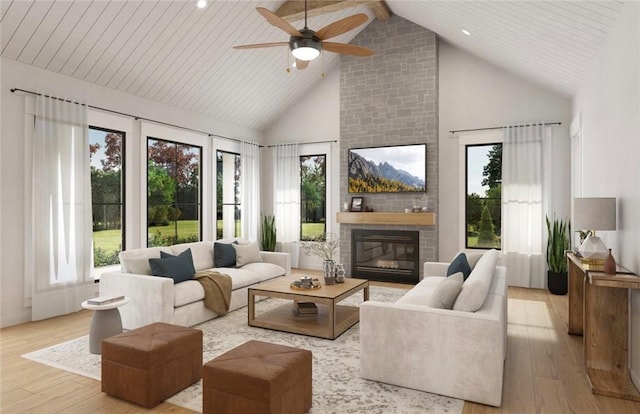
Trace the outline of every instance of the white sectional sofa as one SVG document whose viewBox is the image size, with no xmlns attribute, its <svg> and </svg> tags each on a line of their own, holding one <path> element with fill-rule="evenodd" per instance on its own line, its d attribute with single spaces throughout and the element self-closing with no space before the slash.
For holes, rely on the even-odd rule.
<svg viewBox="0 0 640 414">
<path fill-rule="evenodd" d="M 482 256 L 463 285 L 453 309 L 438 309 L 427 305 L 437 285 L 444 279 L 449 263 L 428 262 L 424 264 L 424 279 L 395 303 L 365 302 L 360 308 L 361 377 L 368 379 L 494 406 L 501 406 L 507 331 L 507 299 L 506 268 L 496 265 L 498 252 L 493 249 Z M 480 305 L 476 311 L 454 310 L 473 302 Z"/>
<path fill-rule="evenodd" d="M 218 315 L 204 306 L 204 290 L 198 281 L 190 280 L 174 284 L 173 278 L 152 276 L 148 260 L 152 258 L 160 258 L 161 250 L 176 256 L 190 247 L 194 266 L 196 271 L 214 268 L 214 242 L 199 242 L 180 244 L 168 247 L 155 247 L 127 250 L 120 253 L 121 271 L 103 273 L 100 280 L 100 295 L 126 295 L 130 299 L 129 303 L 119 308 L 124 329 L 134 329 L 155 322 L 163 322 L 186 326 L 192 326 L 217 317 Z M 290 254 L 286 253 L 260 251 L 261 262 L 248 263 L 240 267 L 225 267 L 213 269 L 232 277 L 232 289 L 230 311 L 246 306 L 248 298 L 247 292 L 249 287 L 261 282 L 290 274 L 291 270 Z"/>
</svg>

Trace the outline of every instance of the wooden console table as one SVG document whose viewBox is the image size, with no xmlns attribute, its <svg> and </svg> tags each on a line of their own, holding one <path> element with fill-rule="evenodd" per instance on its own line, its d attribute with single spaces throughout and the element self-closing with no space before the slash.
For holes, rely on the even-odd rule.
<svg viewBox="0 0 640 414">
<path fill-rule="evenodd" d="M 567 255 L 569 278 L 569 320 L 568 333 L 583 335 L 584 355 L 586 371 L 593 393 L 618 398 L 640 401 L 640 394 L 630 379 L 629 370 L 629 289 L 640 289 L 640 277 L 618 265 L 617 274 L 606 274 L 602 272 L 602 267 L 583 265 L 580 258 L 570 252 Z"/>
</svg>

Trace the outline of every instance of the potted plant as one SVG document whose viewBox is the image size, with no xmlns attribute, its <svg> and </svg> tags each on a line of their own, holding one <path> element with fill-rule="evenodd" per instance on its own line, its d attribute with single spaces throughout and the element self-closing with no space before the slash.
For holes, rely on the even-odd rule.
<svg viewBox="0 0 640 414">
<path fill-rule="evenodd" d="M 275 216 L 271 215 L 267 215 L 261 214 L 262 223 L 261 234 L 261 246 L 264 251 L 275 251 L 276 245 L 276 237 Z"/>
<path fill-rule="evenodd" d="M 325 233 L 316 241 L 302 241 L 302 247 L 306 254 L 320 257 L 323 261 L 323 273 L 326 284 L 335 284 L 335 271 L 336 269 L 333 257 L 339 245 L 339 239 L 334 233 Z"/>
<path fill-rule="evenodd" d="M 568 292 L 567 275 L 567 263 L 565 253 L 570 247 L 570 242 L 569 238 L 570 230 L 570 222 L 554 218 L 552 223 L 547 216 L 546 220 L 548 235 L 546 254 L 546 259 L 548 267 L 547 278 L 547 284 L 550 292 L 557 295 L 564 295 Z"/>
</svg>

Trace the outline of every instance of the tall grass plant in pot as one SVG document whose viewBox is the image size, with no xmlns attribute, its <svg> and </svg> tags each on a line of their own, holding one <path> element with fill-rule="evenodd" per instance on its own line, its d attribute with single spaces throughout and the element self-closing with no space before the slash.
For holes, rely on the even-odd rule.
<svg viewBox="0 0 640 414">
<path fill-rule="evenodd" d="M 546 259 L 548 267 L 547 276 L 547 285 L 550 292 L 557 295 L 564 295 L 568 293 L 567 260 L 564 252 L 570 249 L 570 222 L 560 219 L 554 217 L 552 222 L 547 215 L 546 220 L 548 235 L 546 254 Z"/>
<path fill-rule="evenodd" d="M 275 216 L 271 215 L 267 215 L 261 214 L 262 223 L 261 230 L 261 242 L 262 250 L 267 251 L 275 251 L 276 245 L 276 235 Z"/>
</svg>

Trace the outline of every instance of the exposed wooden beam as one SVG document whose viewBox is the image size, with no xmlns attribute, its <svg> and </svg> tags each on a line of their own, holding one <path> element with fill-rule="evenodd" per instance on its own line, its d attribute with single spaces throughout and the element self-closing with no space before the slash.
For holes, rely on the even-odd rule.
<svg viewBox="0 0 640 414">
<path fill-rule="evenodd" d="M 308 17 L 321 15 L 365 4 L 369 5 L 377 17 L 382 20 L 388 19 L 391 14 L 384 1 L 376 0 L 308 0 L 307 11 Z M 299 21 L 304 19 L 304 1 L 298 0 L 288 0 L 279 7 L 274 13 L 278 16 L 289 22 Z M 385 9 L 387 17 L 384 19 L 385 13 Z M 379 17 L 379 13 L 383 18 Z"/>
<path fill-rule="evenodd" d="M 371 3 L 368 5 L 375 15 L 377 19 L 381 21 L 385 21 L 389 19 L 392 14 L 386 3 L 383 1 L 377 1 Z"/>
</svg>

